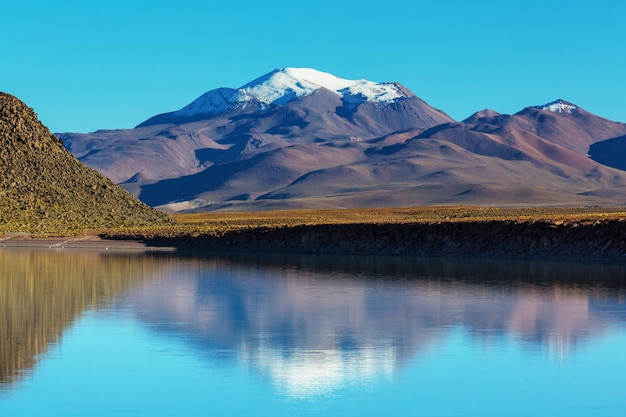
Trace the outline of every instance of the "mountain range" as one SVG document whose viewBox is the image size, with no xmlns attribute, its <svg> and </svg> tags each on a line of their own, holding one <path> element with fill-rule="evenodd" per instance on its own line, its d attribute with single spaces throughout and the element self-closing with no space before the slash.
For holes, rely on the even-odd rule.
<svg viewBox="0 0 626 417">
<path fill-rule="evenodd" d="M 87 134 L 67 133 L 56 134 L 78 159 L 109 177 L 148 204 L 166 211 L 255 210 L 267 209 L 431 205 L 539 206 L 626 205 L 626 164 L 620 156 L 626 148 L 626 124 L 607 120 L 562 99 L 539 106 L 530 106 L 511 116 L 484 109 L 459 122 L 434 108 L 399 83 L 376 83 L 365 80 L 348 80 L 313 69 L 287 68 L 273 71 L 237 89 L 225 88 L 209 91 L 182 109 L 149 118 L 133 129 L 102 130 Z"/>
</svg>

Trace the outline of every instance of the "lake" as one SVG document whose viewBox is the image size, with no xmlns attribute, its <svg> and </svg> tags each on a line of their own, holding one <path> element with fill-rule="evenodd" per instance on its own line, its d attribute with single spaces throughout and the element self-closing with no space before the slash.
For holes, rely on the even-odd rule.
<svg viewBox="0 0 626 417">
<path fill-rule="evenodd" d="M 490 260 L 221 254 L 213 255 L 68 250 L 0 249 L 0 416 L 499 416 L 626 416 L 626 267 L 617 265 L 509 260 Z"/>
</svg>

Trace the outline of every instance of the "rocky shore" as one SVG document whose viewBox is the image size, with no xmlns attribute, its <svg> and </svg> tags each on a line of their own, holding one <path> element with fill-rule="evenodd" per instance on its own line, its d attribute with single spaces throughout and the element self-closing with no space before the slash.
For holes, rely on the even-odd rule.
<svg viewBox="0 0 626 417">
<path fill-rule="evenodd" d="M 479 221 L 413 223 L 322 225 L 248 229 L 214 234 L 205 234 L 167 238 L 156 236 L 127 236 L 121 238 L 142 239 L 148 247 L 173 247 L 180 250 L 189 249 L 270 252 L 415 256 L 469 256 L 492 257 L 523 257 L 561 259 L 601 259 L 626 260 L 626 220 L 595 220 L 572 222 L 550 221 Z"/>
</svg>

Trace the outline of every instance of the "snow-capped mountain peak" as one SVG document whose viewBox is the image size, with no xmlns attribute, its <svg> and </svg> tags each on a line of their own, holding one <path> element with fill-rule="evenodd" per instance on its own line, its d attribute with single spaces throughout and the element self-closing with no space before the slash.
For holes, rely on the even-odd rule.
<svg viewBox="0 0 626 417">
<path fill-rule="evenodd" d="M 377 83 L 363 79 L 357 80 L 351 80 L 340 78 L 328 73 L 308 68 L 282 68 L 273 71 L 246 84 L 238 89 L 222 88 L 210 91 L 206 93 L 187 106 L 173 113 L 178 117 L 192 117 L 196 115 L 214 115 L 226 112 L 233 109 L 240 109 L 248 107 L 254 107 L 258 110 L 263 110 L 272 105 L 283 105 L 299 97 L 307 96 L 322 88 L 329 90 L 341 97 L 345 105 L 353 107 L 367 101 L 378 103 L 390 103 L 400 99 L 408 97 L 396 83 Z"/>
<path fill-rule="evenodd" d="M 320 88 L 325 87 L 332 91 L 338 89 L 341 84 L 338 82 L 340 79 L 330 74 L 320 72 L 312 69 L 288 68 L 284 69 L 277 69 L 241 87 L 239 91 L 243 92 L 247 95 L 267 104 L 285 104 L 297 97 L 309 95 Z"/>
<path fill-rule="evenodd" d="M 560 99 L 556 100 L 543 106 L 538 106 L 542 110 L 547 110 L 553 112 L 562 113 L 566 113 L 571 114 L 573 110 L 578 110 L 579 108 L 573 104 Z"/>
<path fill-rule="evenodd" d="M 308 95 L 321 88 L 334 92 L 342 97 L 351 96 L 361 96 L 363 101 L 370 101 L 382 103 L 394 101 L 405 96 L 395 83 L 376 83 L 364 79 L 356 80 L 349 80 L 337 77 L 328 73 L 308 68 L 285 68 L 278 69 L 243 86 L 240 90 L 262 102 L 270 104 L 284 104 L 295 98 Z"/>
</svg>

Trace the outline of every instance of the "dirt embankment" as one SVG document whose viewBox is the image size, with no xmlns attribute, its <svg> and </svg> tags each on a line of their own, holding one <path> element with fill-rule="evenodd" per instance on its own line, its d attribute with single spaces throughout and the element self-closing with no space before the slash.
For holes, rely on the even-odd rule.
<svg viewBox="0 0 626 417">
<path fill-rule="evenodd" d="M 626 221 L 620 220 L 566 222 L 554 221 L 508 221 L 435 222 L 427 223 L 318 225 L 270 228 L 259 228 L 167 238 L 160 237 L 132 236 L 120 237 L 143 239 L 148 246 L 170 246 L 183 249 L 254 251 L 339 254 L 362 254 L 428 256 L 477 256 L 563 258 L 572 259 L 626 259 Z"/>
</svg>

